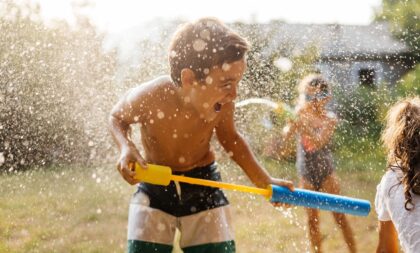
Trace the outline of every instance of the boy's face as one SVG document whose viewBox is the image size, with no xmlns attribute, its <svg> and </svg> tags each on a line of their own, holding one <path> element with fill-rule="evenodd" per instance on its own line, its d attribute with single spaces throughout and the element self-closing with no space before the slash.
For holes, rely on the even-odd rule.
<svg viewBox="0 0 420 253">
<path fill-rule="evenodd" d="M 190 86 L 187 92 L 190 102 L 200 115 L 200 117 L 208 121 L 213 120 L 222 109 L 223 105 L 232 102 L 237 96 L 237 91 L 240 80 L 241 80 L 246 69 L 246 59 L 242 59 L 231 63 L 225 63 L 221 66 L 216 66 L 210 69 L 204 80 L 200 82 L 196 80 Z"/>
</svg>

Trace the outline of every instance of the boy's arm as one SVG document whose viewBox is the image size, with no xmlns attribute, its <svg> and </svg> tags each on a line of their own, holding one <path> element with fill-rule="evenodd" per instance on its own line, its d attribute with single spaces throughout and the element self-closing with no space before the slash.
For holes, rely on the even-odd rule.
<svg viewBox="0 0 420 253">
<path fill-rule="evenodd" d="M 398 244 L 397 233 L 393 224 L 392 221 L 379 221 L 379 239 L 377 248 L 376 252 L 379 253 L 398 253 Z"/>
<path fill-rule="evenodd" d="M 130 125 L 134 123 L 141 122 L 140 118 L 142 114 L 139 108 L 141 108 L 140 104 L 141 100 L 141 90 L 137 88 L 129 91 L 127 93 L 114 107 L 111 112 L 109 120 L 109 125 L 110 131 L 119 148 L 121 155 L 119 159 L 117 167 L 122 176 L 128 183 L 133 184 L 138 182 L 133 178 L 135 174 L 130 167 L 130 163 L 137 162 L 144 167 L 147 167 L 145 160 L 141 156 L 135 145 L 132 141 L 130 135 L 131 129 Z"/>
<path fill-rule="evenodd" d="M 282 180 L 270 177 L 266 170 L 259 164 L 247 143 L 237 131 L 234 125 L 233 115 L 234 109 L 233 103 L 229 103 L 224 105 L 221 118 L 216 127 L 216 134 L 219 141 L 226 151 L 231 154 L 231 158 L 240 166 L 254 184 L 258 187 L 263 188 L 267 188 L 269 184 L 274 184 L 289 187 L 287 188 L 293 189 L 293 182 Z"/>
</svg>

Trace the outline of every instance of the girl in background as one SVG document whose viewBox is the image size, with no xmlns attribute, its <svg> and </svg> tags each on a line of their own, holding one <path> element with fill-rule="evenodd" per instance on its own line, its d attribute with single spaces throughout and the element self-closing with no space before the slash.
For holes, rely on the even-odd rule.
<svg viewBox="0 0 420 253">
<path fill-rule="evenodd" d="M 265 152 L 269 155 L 274 156 L 282 153 L 282 146 L 290 142 L 291 138 L 297 138 L 297 144 L 296 163 L 300 180 L 301 187 L 305 189 L 336 194 L 340 193 L 339 183 L 335 173 L 335 169 L 331 152 L 329 145 L 337 123 L 337 119 L 334 113 L 326 108 L 327 103 L 331 100 L 331 91 L 329 85 L 324 78 L 320 75 L 311 74 L 304 78 L 298 86 L 299 95 L 296 107 L 296 117 L 290 120 L 284 129 L 282 138 L 278 138 L 278 144 L 268 148 Z M 307 208 L 310 241 L 314 252 L 318 253 L 322 252 L 321 247 L 321 236 L 319 222 L 319 210 Z M 356 252 L 356 247 L 352 230 L 345 215 L 340 213 L 333 213 L 334 219 L 343 232 L 344 238 L 349 249 L 352 253 Z"/>
<path fill-rule="evenodd" d="M 409 253 L 415 253 L 420 252 L 420 98 L 416 97 L 397 102 L 388 112 L 387 117 L 387 123 L 382 135 L 382 140 L 388 153 L 388 169 L 377 188 L 377 192 L 375 200 L 375 205 L 378 216 L 379 224 L 379 240 L 377 252 L 398 252 L 398 238 L 404 252 Z"/>
</svg>

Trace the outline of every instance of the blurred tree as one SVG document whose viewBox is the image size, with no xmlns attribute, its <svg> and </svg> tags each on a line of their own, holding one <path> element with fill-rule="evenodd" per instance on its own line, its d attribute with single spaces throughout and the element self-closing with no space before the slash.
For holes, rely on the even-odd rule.
<svg viewBox="0 0 420 253">
<path fill-rule="evenodd" d="M 10 1 L 0 3 L 0 27 L 2 34 L 0 42 L 0 153 L 4 158 L 0 166 L 2 170 L 12 170 L 40 165 L 91 161 L 98 152 L 95 147 L 105 148 L 111 145 L 101 145 L 107 136 L 105 128 L 106 116 L 111 107 L 102 105 L 110 102 L 114 64 L 113 56 L 102 52 L 101 39 L 90 25 L 79 23 L 77 27 L 69 27 L 66 23 L 58 22 L 52 27 L 45 25 L 41 19 L 39 6 L 24 1 L 17 3 Z M 94 130 L 102 128 L 102 133 Z"/>
<path fill-rule="evenodd" d="M 416 95 L 420 95 L 419 83 L 420 75 L 420 65 L 418 64 L 420 60 L 420 24 L 419 20 L 420 16 L 420 1 L 416 0 L 407 0 L 403 1 L 397 0 L 382 0 L 382 7 L 376 15 L 376 20 L 383 20 L 388 21 L 391 25 L 393 33 L 396 37 L 404 41 L 411 49 L 414 55 L 414 63 L 417 64 L 412 71 L 408 72 L 402 79 L 396 89 L 395 95 L 398 97 L 403 97 Z"/>
<path fill-rule="evenodd" d="M 419 20 L 420 16 L 420 1 L 416 0 L 407 0 L 403 1 L 399 0 L 382 0 L 382 8 L 377 12 L 376 16 L 376 20 L 383 20 L 388 21 L 391 25 L 393 33 L 399 38 L 406 42 L 408 46 L 412 49 L 415 54 L 417 59 L 420 55 L 420 24 Z"/>
<path fill-rule="evenodd" d="M 396 89 L 398 97 L 402 97 L 415 96 L 415 95 L 420 96 L 420 64 L 417 64 L 416 68 L 405 75 Z"/>
</svg>

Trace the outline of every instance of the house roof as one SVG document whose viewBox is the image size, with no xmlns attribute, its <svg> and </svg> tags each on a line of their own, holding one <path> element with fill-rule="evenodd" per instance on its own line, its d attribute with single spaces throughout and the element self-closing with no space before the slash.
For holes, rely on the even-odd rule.
<svg viewBox="0 0 420 253">
<path fill-rule="evenodd" d="M 288 43 L 294 44 L 296 49 L 303 49 L 309 45 L 316 45 L 320 51 L 321 58 L 335 58 L 360 56 L 369 57 L 375 57 L 387 55 L 393 55 L 410 52 L 410 50 L 403 42 L 398 40 L 392 36 L 389 25 L 384 22 L 376 22 L 366 26 L 356 25 L 320 24 L 291 24 L 279 22 L 274 22 L 267 24 L 259 24 L 256 28 L 261 32 L 273 36 L 270 48 L 275 49 L 279 44 Z"/>
</svg>

